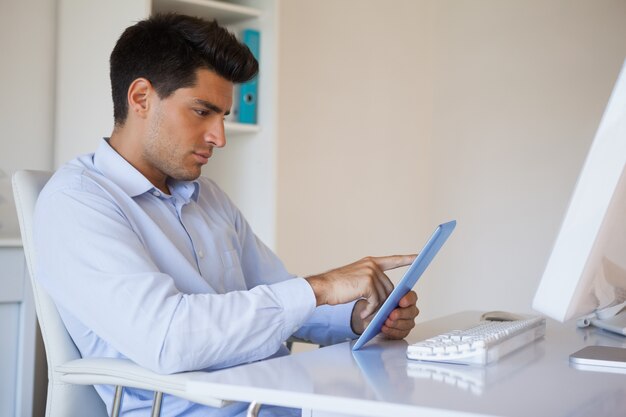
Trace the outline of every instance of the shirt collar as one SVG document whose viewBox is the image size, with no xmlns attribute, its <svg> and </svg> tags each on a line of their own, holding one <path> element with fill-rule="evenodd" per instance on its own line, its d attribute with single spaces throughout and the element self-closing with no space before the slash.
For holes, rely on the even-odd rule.
<svg viewBox="0 0 626 417">
<path fill-rule="evenodd" d="M 185 181 L 175 180 L 169 179 L 168 184 L 172 195 L 178 195 L 183 198 L 185 202 L 189 202 L 190 198 L 197 202 L 198 198 L 199 190 L 199 185 L 198 181 Z"/>
<path fill-rule="evenodd" d="M 103 138 L 99 146 L 94 155 L 94 166 L 106 177 L 115 183 L 127 193 L 131 197 L 135 197 L 155 189 L 154 185 L 134 167 L 112 148 L 108 142 L 108 138 Z M 187 200 L 191 198 L 197 201 L 199 190 L 199 185 L 197 181 L 183 181 L 173 180 L 168 183 L 172 192 L 178 194 Z"/>
</svg>

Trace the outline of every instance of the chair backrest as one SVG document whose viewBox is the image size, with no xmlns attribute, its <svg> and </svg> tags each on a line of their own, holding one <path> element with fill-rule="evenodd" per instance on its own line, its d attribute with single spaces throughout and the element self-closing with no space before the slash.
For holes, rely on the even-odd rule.
<svg viewBox="0 0 626 417">
<path fill-rule="evenodd" d="M 52 172 L 23 170 L 15 173 L 12 180 L 16 207 L 21 231 L 22 242 L 33 291 L 36 313 L 40 326 L 46 352 L 48 368 L 48 394 L 46 410 L 46 417 L 76 417 L 88 415 L 96 417 L 107 416 L 106 407 L 92 386 L 76 385 L 67 384 L 58 380 L 55 371 L 56 367 L 68 361 L 81 358 L 80 354 L 67 331 L 64 325 L 54 302 L 37 281 L 36 274 L 35 252 L 33 242 L 33 220 L 36 202 L 40 192 L 51 176 Z"/>
</svg>

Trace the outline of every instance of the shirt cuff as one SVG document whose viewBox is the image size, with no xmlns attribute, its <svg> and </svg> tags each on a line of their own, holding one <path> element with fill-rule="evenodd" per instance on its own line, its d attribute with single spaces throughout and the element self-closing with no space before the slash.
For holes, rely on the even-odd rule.
<svg viewBox="0 0 626 417">
<path fill-rule="evenodd" d="M 345 334 L 344 339 L 354 339 L 360 336 L 354 332 L 351 325 L 352 313 L 355 305 L 358 300 L 355 301 L 344 304 L 333 306 L 332 314 L 330 319 L 330 323 L 333 328 L 335 328 L 338 334 Z"/>
<path fill-rule="evenodd" d="M 270 285 L 270 287 L 275 296 L 279 299 L 282 306 L 284 315 L 283 338 L 285 340 L 295 332 L 308 320 L 315 310 L 316 305 L 315 296 L 309 283 L 304 278 L 294 278 L 278 283 Z"/>
</svg>

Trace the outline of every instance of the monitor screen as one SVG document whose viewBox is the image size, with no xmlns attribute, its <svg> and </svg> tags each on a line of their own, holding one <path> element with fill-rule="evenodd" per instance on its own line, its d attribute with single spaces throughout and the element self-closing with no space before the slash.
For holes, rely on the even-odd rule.
<svg viewBox="0 0 626 417">
<path fill-rule="evenodd" d="M 560 321 L 578 318 L 598 310 L 626 300 L 626 181 L 624 169 L 626 165 L 626 61 L 619 75 L 581 172 L 554 246 L 533 302 L 534 309 Z"/>
</svg>

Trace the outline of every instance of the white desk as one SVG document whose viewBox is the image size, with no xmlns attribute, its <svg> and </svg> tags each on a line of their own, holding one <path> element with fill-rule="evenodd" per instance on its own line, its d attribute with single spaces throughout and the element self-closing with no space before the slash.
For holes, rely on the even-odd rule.
<svg viewBox="0 0 626 417">
<path fill-rule="evenodd" d="M 188 384 L 187 389 L 197 395 L 203 394 L 231 400 L 250 401 L 351 415 L 412 417 L 467 416 L 539 417 L 543 416 L 576 417 L 626 416 L 626 375 L 585 371 L 570 368 L 568 358 L 569 354 L 587 345 L 595 344 L 626 347 L 626 338 L 611 335 L 593 328 L 581 330 L 549 320 L 545 339 L 516 352 L 485 368 L 451 365 L 421 364 L 408 361 L 405 356 L 406 341 L 375 340 L 353 355 L 350 349 L 352 343 L 344 343 L 312 351 L 195 376 Z M 478 321 L 479 312 L 466 312 L 417 325 L 407 342 L 417 341 L 459 327 L 468 326 Z"/>
</svg>

